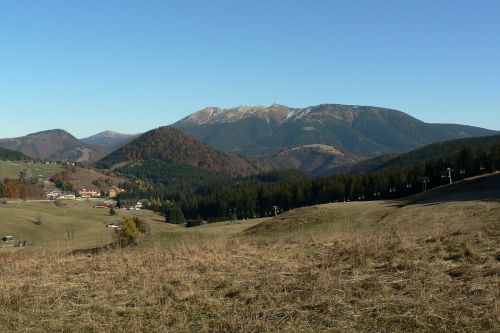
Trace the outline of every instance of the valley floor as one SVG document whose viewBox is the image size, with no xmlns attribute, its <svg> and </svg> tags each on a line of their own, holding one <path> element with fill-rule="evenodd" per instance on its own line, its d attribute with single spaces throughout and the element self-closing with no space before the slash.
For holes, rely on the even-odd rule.
<svg viewBox="0 0 500 333">
<path fill-rule="evenodd" d="M 383 201 L 338 203 L 298 209 L 267 220 L 214 224 L 189 229 L 168 226 L 143 239 L 138 246 L 92 255 L 88 254 L 68 255 L 61 252 L 18 252 L 0 254 L 0 324 L 6 331 L 57 332 L 329 332 L 439 332 L 449 331 L 484 332 L 500 331 L 500 204 L 495 184 L 492 190 L 470 192 L 458 197 L 442 190 L 405 201 Z M 491 193 L 476 198 L 473 193 Z"/>
</svg>

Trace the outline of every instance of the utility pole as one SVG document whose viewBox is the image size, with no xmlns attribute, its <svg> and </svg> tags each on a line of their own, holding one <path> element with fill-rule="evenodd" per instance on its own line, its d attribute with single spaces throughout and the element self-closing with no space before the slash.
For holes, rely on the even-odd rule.
<svg viewBox="0 0 500 333">
<path fill-rule="evenodd" d="M 427 190 L 427 185 L 429 182 L 429 178 L 427 177 L 421 177 L 422 183 L 422 190 L 425 191 Z"/>
<path fill-rule="evenodd" d="M 234 208 L 229 208 L 229 212 L 230 222 L 232 223 L 234 218 L 236 214 L 236 207 L 232 207 Z"/>
</svg>

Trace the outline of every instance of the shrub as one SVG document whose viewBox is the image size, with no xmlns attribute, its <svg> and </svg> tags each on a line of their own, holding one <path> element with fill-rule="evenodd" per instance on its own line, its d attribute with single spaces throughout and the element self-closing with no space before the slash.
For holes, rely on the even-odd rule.
<svg viewBox="0 0 500 333">
<path fill-rule="evenodd" d="M 123 217 L 122 225 L 121 228 L 115 231 L 115 241 L 117 245 L 121 247 L 133 244 L 135 244 L 137 239 L 140 235 L 140 232 L 136 226 L 132 218 L 128 217 Z"/>
<path fill-rule="evenodd" d="M 133 217 L 132 220 L 134 223 L 137 229 L 143 234 L 149 234 L 150 232 L 150 227 L 148 223 L 138 217 Z"/>
<path fill-rule="evenodd" d="M 43 218 L 41 214 L 39 213 L 38 212 L 35 216 L 34 220 L 32 222 L 36 225 L 41 225 L 43 222 Z"/>
</svg>

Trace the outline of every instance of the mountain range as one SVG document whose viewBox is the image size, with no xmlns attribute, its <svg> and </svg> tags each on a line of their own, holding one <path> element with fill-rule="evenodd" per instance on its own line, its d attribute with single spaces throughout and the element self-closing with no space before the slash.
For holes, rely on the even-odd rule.
<svg viewBox="0 0 500 333">
<path fill-rule="evenodd" d="M 62 129 L 39 132 L 16 138 L 0 139 L 0 147 L 21 152 L 30 157 L 47 160 L 95 162 L 112 153 L 101 165 L 107 164 L 111 161 L 131 161 L 140 158 L 151 159 L 165 158 L 173 162 L 215 172 L 250 174 L 267 163 L 277 169 L 298 169 L 310 175 L 324 175 L 346 170 L 362 161 L 381 156 L 398 154 L 433 143 L 451 139 L 493 135 L 496 131 L 471 126 L 451 124 L 432 124 L 421 121 L 400 111 L 379 107 L 333 104 L 324 104 L 302 108 L 294 108 L 277 104 L 267 106 L 242 106 L 231 108 L 208 107 L 190 115 L 169 126 L 181 131 L 189 136 L 183 136 L 177 131 L 171 131 L 164 127 L 142 134 L 123 134 L 111 131 L 105 131 L 80 140 Z"/>
<path fill-rule="evenodd" d="M 137 135 L 122 134 L 110 131 L 101 132 L 95 135 L 81 140 L 64 130 L 60 129 L 55 129 L 30 134 L 21 137 L 13 138 L 0 139 L 0 147 L 20 152 L 30 157 L 43 160 L 64 161 L 95 162 L 119 147 L 136 137 Z"/>
<path fill-rule="evenodd" d="M 69 133 L 61 129 L 55 129 L 34 133 L 21 137 L 5 139 L 0 139 L 0 147 L 17 151 L 34 158 L 45 160 L 56 160 L 63 161 L 67 160 L 78 161 L 95 161 L 107 154 L 103 147 L 94 145 L 89 145 L 79 140 Z"/>
<path fill-rule="evenodd" d="M 197 139 L 227 152 L 260 158 L 279 168 L 297 168 L 311 175 L 325 174 L 339 166 L 354 164 L 358 161 L 388 153 L 402 153 L 434 142 L 467 137 L 493 135 L 496 131 L 471 126 L 451 124 L 434 124 L 426 123 L 397 110 L 368 106 L 325 104 L 303 108 L 292 108 L 282 105 L 275 104 L 268 106 L 241 106 L 233 108 L 225 108 L 211 107 L 203 109 L 184 118 L 172 125 Z"/>
</svg>

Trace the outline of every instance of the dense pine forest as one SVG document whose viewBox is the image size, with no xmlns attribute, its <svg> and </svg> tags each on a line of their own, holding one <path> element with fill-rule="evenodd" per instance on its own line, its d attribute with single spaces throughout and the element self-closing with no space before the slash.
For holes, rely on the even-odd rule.
<svg viewBox="0 0 500 333">
<path fill-rule="evenodd" d="M 3 148 L 0 147 L 0 160 L 20 161 L 21 160 L 34 160 L 31 158 L 27 157 L 27 156 L 20 152 L 7 149 Z"/>
<path fill-rule="evenodd" d="M 126 200 L 132 198 L 152 198 L 153 209 L 163 211 L 173 204 L 180 207 L 186 218 L 192 220 L 202 218 L 214 221 L 232 218 L 237 219 L 267 216 L 304 206 L 339 201 L 370 200 L 393 198 L 399 198 L 450 183 L 450 177 L 454 181 L 481 174 L 500 170 L 500 136 L 482 138 L 454 140 L 444 144 L 432 145 L 387 162 L 381 167 L 367 173 L 355 175 L 340 175 L 311 178 L 296 171 L 275 171 L 249 177 L 232 179 L 219 174 L 199 173 L 188 173 L 167 176 L 160 171 L 166 166 L 159 161 L 145 163 L 140 168 L 120 170 L 136 180 L 126 183 L 127 192 L 121 195 L 120 200 Z M 176 169 L 180 166 L 169 166 Z"/>
</svg>

